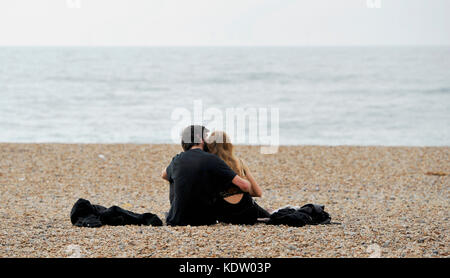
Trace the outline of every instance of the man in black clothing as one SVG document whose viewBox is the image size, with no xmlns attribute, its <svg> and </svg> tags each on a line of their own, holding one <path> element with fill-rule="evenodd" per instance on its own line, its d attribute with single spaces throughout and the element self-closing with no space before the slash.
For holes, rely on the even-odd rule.
<svg viewBox="0 0 450 278">
<path fill-rule="evenodd" d="M 176 155 L 172 160 L 170 164 L 162 173 L 162 178 L 170 182 L 170 194 L 169 196 L 171 207 L 165 221 L 169 225 L 204 225 L 215 224 L 217 217 L 214 208 L 215 201 L 220 197 L 219 193 L 225 191 L 231 182 L 240 188 L 243 192 L 248 192 L 251 186 L 249 182 L 239 176 L 221 159 L 217 156 L 204 151 L 205 145 L 205 139 L 209 130 L 202 126 L 197 125 L 193 125 L 183 129 L 181 144 L 184 151 Z"/>
</svg>

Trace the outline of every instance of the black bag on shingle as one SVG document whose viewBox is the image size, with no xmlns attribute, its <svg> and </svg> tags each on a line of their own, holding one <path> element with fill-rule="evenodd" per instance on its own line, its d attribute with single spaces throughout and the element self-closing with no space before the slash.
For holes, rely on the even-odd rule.
<svg viewBox="0 0 450 278">
<path fill-rule="evenodd" d="M 276 225 L 287 225 L 291 226 L 300 227 L 306 225 L 330 224 L 331 218 L 329 214 L 324 211 L 324 206 L 322 205 L 308 204 L 301 207 L 301 208 L 289 206 L 281 208 L 272 213 L 267 224 Z"/>
<path fill-rule="evenodd" d="M 73 225 L 80 227 L 99 227 L 103 225 L 111 225 L 115 226 L 120 225 L 143 225 L 162 226 L 162 221 L 156 214 L 148 213 L 138 214 L 121 208 L 117 206 L 113 206 L 109 208 L 104 207 L 100 205 L 93 205 L 87 200 L 80 198 L 74 205 L 70 214 L 70 218 Z"/>
</svg>

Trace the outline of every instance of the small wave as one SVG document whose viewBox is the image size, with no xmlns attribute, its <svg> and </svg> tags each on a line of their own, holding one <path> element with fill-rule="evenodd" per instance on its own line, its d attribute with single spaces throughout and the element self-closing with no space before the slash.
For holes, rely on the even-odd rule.
<svg viewBox="0 0 450 278">
<path fill-rule="evenodd" d="M 437 88 L 426 90 L 427 93 L 450 93 L 450 87 L 439 87 L 441 88 Z"/>
<path fill-rule="evenodd" d="M 251 73 L 239 73 L 229 74 L 224 77 L 216 78 L 212 78 L 202 81 L 210 84 L 213 83 L 218 84 L 237 83 L 241 83 L 259 81 L 269 82 L 274 81 L 283 81 L 288 80 L 292 77 L 282 73 L 272 72 L 253 72 Z"/>
<path fill-rule="evenodd" d="M 57 76 L 55 77 L 47 77 L 46 80 L 51 81 L 66 82 L 87 83 L 108 83 L 108 84 L 112 82 L 121 83 L 142 83 L 149 82 L 148 80 L 142 79 L 129 79 L 119 78 L 112 76 L 111 76 L 107 78 L 98 78 L 90 76 L 88 77 L 85 76 L 81 77 L 73 77 L 69 76 L 61 77 Z"/>
</svg>

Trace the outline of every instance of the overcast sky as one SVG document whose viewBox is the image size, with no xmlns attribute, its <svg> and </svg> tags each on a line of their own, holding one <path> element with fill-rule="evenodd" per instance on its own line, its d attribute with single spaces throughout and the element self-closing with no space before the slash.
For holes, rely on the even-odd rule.
<svg viewBox="0 0 450 278">
<path fill-rule="evenodd" d="M 201 0 L 0 0 L 0 45 L 171 45 L 418 45 L 450 45 L 450 0 Z M 382 7 L 377 8 L 379 1 Z"/>
</svg>

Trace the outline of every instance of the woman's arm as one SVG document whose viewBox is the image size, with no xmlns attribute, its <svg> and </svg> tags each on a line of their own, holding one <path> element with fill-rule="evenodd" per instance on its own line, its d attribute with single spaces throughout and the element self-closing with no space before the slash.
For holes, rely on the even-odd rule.
<svg viewBox="0 0 450 278">
<path fill-rule="evenodd" d="M 251 196 L 256 197 L 261 197 L 262 195 L 262 189 L 258 184 L 254 178 L 252 174 L 246 164 L 243 163 L 243 165 L 246 177 L 250 182 L 251 186 L 249 191 L 248 191 Z"/>
</svg>

